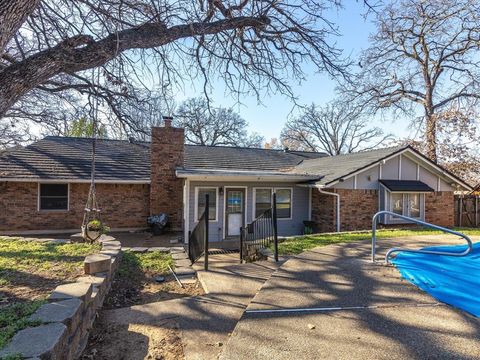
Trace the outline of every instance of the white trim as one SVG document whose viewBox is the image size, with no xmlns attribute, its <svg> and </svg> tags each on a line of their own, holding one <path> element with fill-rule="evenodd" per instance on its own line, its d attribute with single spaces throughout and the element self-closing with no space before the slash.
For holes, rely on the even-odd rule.
<svg viewBox="0 0 480 360">
<path fill-rule="evenodd" d="M 217 186 L 195 186 L 195 193 L 194 214 L 194 224 L 198 223 L 198 193 L 200 189 L 215 189 L 216 191 L 216 213 L 215 219 L 211 219 L 208 221 L 213 222 L 218 222 L 219 202 L 219 187 Z"/>
<path fill-rule="evenodd" d="M 353 190 L 357 190 L 357 176 L 356 174 L 353 178 Z"/>
<path fill-rule="evenodd" d="M 342 179 L 346 180 L 353 176 L 363 172 L 376 166 L 380 163 L 385 163 L 389 160 L 401 154 L 407 153 L 414 156 L 418 160 L 422 161 L 435 169 L 436 171 L 441 173 L 444 177 L 448 178 L 457 184 L 459 184 L 463 187 L 469 190 L 472 190 L 472 187 L 466 183 L 457 179 L 446 173 L 444 169 L 441 168 L 430 160 L 421 157 L 410 149 L 407 148 L 399 152 L 391 155 L 368 166 L 358 170 L 352 173 L 342 177 Z M 340 178 L 324 185 L 320 185 L 320 187 L 329 187 L 333 186 L 339 182 Z M 415 163 L 419 162 L 412 159 Z"/>
<path fill-rule="evenodd" d="M 86 180 L 78 179 L 51 179 L 29 178 L 0 178 L 0 182 L 4 182 L 41 183 L 91 183 L 90 179 Z M 150 180 L 104 180 L 98 179 L 100 180 L 95 180 L 95 183 L 100 184 L 150 184 Z"/>
<path fill-rule="evenodd" d="M 401 180 L 402 178 L 402 155 L 400 152 L 399 156 L 398 167 L 398 180 Z"/>
<path fill-rule="evenodd" d="M 44 182 L 38 182 L 37 187 L 37 212 L 48 213 L 46 212 L 60 213 L 69 212 L 70 210 L 70 183 L 60 182 L 51 183 L 51 182 L 46 183 Z M 41 186 L 42 184 L 59 185 L 67 185 L 67 209 L 42 209 L 40 208 L 41 200 Z"/>
<path fill-rule="evenodd" d="M 441 191 L 441 180 L 440 176 L 438 176 L 437 181 L 437 190 L 438 192 Z"/>
<path fill-rule="evenodd" d="M 223 204 L 223 239 L 227 238 L 226 237 L 226 226 L 227 222 L 226 203 L 227 198 L 226 197 L 227 189 L 243 189 L 244 191 L 244 224 L 245 226 L 248 222 L 247 218 L 248 208 L 248 187 L 246 186 L 235 186 L 232 185 L 228 186 L 223 186 L 224 190 L 223 199 L 222 198 Z"/>
<path fill-rule="evenodd" d="M 184 185 L 184 243 L 187 244 L 189 240 L 189 237 L 188 237 L 190 225 L 189 213 L 190 203 L 189 205 L 190 195 L 190 180 L 186 178 Z"/>
<path fill-rule="evenodd" d="M 383 166 L 381 162 L 379 165 L 378 163 L 379 169 L 379 175 L 378 179 L 382 179 L 382 174 Z"/>
<path fill-rule="evenodd" d="M 308 198 L 309 198 L 308 203 L 308 220 L 311 221 L 312 219 L 312 187 L 309 187 L 308 189 L 309 193 Z"/>
<path fill-rule="evenodd" d="M 290 190 L 290 217 L 288 218 L 281 218 L 277 216 L 277 220 L 282 221 L 288 220 L 292 220 L 293 218 L 293 202 L 294 194 L 293 187 L 253 187 L 252 206 L 252 217 L 253 221 L 255 219 L 256 209 L 256 190 L 259 189 L 267 189 L 271 191 L 271 204 L 272 206 L 273 198 L 273 193 L 277 191 L 277 190 L 281 190 L 285 189 Z"/>
<path fill-rule="evenodd" d="M 419 182 L 420 178 L 420 165 L 419 163 L 415 164 L 417 165 L 416 172 L 416 180 L 418 180 Z"/>
</svg>

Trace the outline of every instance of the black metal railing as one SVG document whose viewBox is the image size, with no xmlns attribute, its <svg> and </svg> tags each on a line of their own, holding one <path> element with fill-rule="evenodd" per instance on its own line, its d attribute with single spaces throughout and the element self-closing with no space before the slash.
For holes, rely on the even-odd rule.
<svg viewBox="0 0 480 360">
<path fill-rule="evenodd" d="M 208 234 L 209 226 L 209 196 L 207 193 L 205 196 L 205 207 L 204 211 L 200 217 L 197 224 L 193 230 L 189 232 L 188 255 L 192 263 L 196 262 L 204 254 L 204 266 L 205 270 L 208 270 L 208 242 L 209 232 Z"/>
<path fill-rule="evenodd" d="M 278 238 L 277 225 L 276 202 L 276 195 L 273 193 L 273 206 L 260 215 L 251 223 L 240 229 L 240 261 L 254 261 L 259 258 L 259 253 L 261 249 L 267 248 L 273 244 L 274 244 L 274 253 L 275 261 L 278 261 Z"/>
</svg>

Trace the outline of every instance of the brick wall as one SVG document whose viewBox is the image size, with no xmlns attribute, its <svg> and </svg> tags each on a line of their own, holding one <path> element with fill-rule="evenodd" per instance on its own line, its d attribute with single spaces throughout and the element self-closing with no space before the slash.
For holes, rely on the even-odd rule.
<svg viewBox="0 0 480 360">
<path fill-rule="evenodd" d="M 426 194 L 425 199 L 425 218 L 426 222 L 429 222 L 437 225 L 449 227 L 454 227 L 454 192 L 444 191 L 442 192 L 438 192 Z"/>
<path fill-rule="evenodd" d="M 83 218 L 83 213 L 89 189 L 89 184 L 70 184 L 70 211 L 38 211 L 38 184 L 31 182 L 0 182 L 0 231 L 55 230 L 80 229 Z M 99 205 L 102 210 L 102 219 L 110 228 L 129 228 L 146 227 L 146 218 L 149 214 L 149 185 L 133 184 L 97 184 L 97 196 Z"/>
<path fill-rule="evenodd" d="M 336 192 L 340 194 L 341 202 L 340 214 L 341 220 L 341 231 L 362 230 L 371 229 L 372 217 L 379 209 L 378 190 L 362 189 L 355 190 L 345 189 L 337 189 Z"/>
<path fill-rule="evenodd" d="M 335 231 L 336 197 L 320 193 L 317 189 L 312 189 L 312 197 L 311 216 L 311 220 L 315 222 L 316 225 L 314 229 L 315 232 L 331 232 Z"/>
<path fill-rule="evenodd" d="M 165 127 L 158 127 L 152 128 L 151 161 L 151 178 L 150 211 L 151 214 L 165 213 L 169 216 L 171 228 L 177 230 L 182 229 L 183 219 L 183 180 L 176 177 L 175 172 L 177 167 L 183 167 L 184 155 L 184 130 L 179 128 L 175 128 L 170 125 L 170 121 L 166 121 Z"/>
<path fill-rule="evenodd" d="M 378 190 L 367 190 L 335 189 L 334 191 L 340 195 L 341 201 L 340 215 L 341 221 L 341 231 L 362 230 L 366 230 L 371 229 L 372 216 L 379 210 L 378 197 Z M 436 192 L 425 195 L 425 221 L 442 226 L 454 227 L 454 196 L 453 192 Z M 332 196 L 324 195 L 314 189 L 312 192 L 312 219 L 317 225 L 317 231 L 322 232 L 330 232 L 335 231 L 336 207 L 336 198 Z"/>
<path fill-rule="evenodd" d="M 372 217 L 378 210 L 378 194 L 377 190 L 360 190 L 337 189 L 326 191 L 338 193 L 340 196 L 340 231 L 361 230 L 371 228 L 371 221 Z M 314 189 L 312 192 L 312 221 L 315 221 L 318 232 L 331 232 L 336 231 L 336 197 L 322 194 Z"/>
</svg>

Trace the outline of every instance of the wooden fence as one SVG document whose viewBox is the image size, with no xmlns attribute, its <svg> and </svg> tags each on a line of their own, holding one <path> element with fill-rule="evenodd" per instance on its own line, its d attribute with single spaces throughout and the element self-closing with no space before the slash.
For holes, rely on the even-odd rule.
<svg viewBox="0 0 480 360">
<path fill-rule="evenodd" d="M 462 196 L 455 196 L 455 226 L 464 227 L 479 227 L 480 225 L 479 196 L 475 195 L 466 195 Z"/>
</svg>

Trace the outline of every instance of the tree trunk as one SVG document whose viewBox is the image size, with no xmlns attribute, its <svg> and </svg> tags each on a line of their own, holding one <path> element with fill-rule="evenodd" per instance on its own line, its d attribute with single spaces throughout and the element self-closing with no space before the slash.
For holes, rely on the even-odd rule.
<svg viewBox="0 0 480 360">
<path fill-rule="evenodd" d="M 39 4 L 39 0 L 0 0 L 0 57 L 2 57 L 6 46 L 27 18 Z"/>
<path fill-rule="evenodd" d="M 436 153 L 437 143 L 436 135 L 437 125 L 436 116 L 430 113 L 426 115 L 426 130 L 425 134 L 426 144 L 427 156 L 433 161 L 437 162 L 437 151 Z"/>
<path fill-rule="evenodd" d="M 196 36 L 214 34 L 239 28 L 248 28 L 263 27 L 269 24 L 270 20 L 265 17 L 250 17 L 240 16 L 235 18 L 223 19 L 208 23 L 199 22 L 172 26 L 168 28 L 162 23 L 157 22 L 147 23 L 140 26 L 127 29 L 108 35 L 102 39 L 95 41 L 91 35 L 76 35 L 59 43 L 55 46 L 39 52 L 25 59 L 0 70 L 0 118 L 5 115 L 12 105 L 24 94 L 55 76 L 61 73 L 73 73 L 97 67 L 120 55 L 124 51 L 132 49 L 143 49 L 159 47 L 177 40 Z"/>
</svg>

